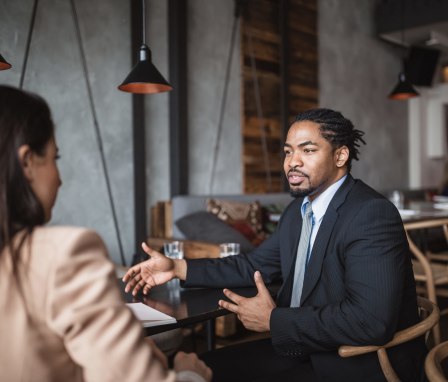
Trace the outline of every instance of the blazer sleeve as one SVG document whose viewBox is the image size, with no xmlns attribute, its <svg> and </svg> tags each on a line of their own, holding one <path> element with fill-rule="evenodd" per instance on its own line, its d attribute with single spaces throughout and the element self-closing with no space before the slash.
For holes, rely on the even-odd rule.
<svg viewBox="0 0 448 382">
<path fill-rule="evenodd" d="M 187 276 L 183 285 L 187 287 L 224 287 L 228 288 L 235 287 L 239 287 L 254 286 L 254 272 L 257 270 L 261 272 L 264 282 L 268 284 L 281 278 L 280 260 L 279 251 L 279 231 L 277 230 L 257 248 L 253 251 L 247 254 L 242 254 L 219 259 L 197 259 L 187 260 Z"/>
<path fill-rule="evenodd" d="M 326 256 L 338 256 L 343 263 L 343 274 L 330 280 L 320 280 L 324 283 L 342 283 L 344 292 L 341 300 L 319 306 L 307 305 L 297 308 L 275 308 L 271 314 L 270 325 L 273 344 L 280 353 L 301 356 L 318 351 L 334 350 L 342 344 L 363 345 L 380 345 L 391 339 L 395 331 L 403 299 L 405 279 L 410 266 L 407 243 L 400 217 L 395 208 L 386 199 L 371 199 L 359 208 L 350 220 L 345 220 L 346 226 L 343 230 L 338 230 L 338 236 L 335 240 L 334 248 L 329 248 Z"/>
<path fill-rule="evenodd" d="M 54 260 L 54 267 L 48 281 L 48 295 L 46 313 L 48 324 L 63 340 L 68 353 L 75 362 L 82 367 L 84 380 L 97 382 L 114 381 L 175 381 L 175 373 L 165 369 L 155 356 L 152 347 L 144 340 L 141 326 L 124 303 L 118 288 L 113 265 L 107 258 L 106 250 L 100 237 L 92 231 L 82 230 L 74 230 L 73 234 L 67 235 L 62 243 L 58 258 Z"/>
</svg>

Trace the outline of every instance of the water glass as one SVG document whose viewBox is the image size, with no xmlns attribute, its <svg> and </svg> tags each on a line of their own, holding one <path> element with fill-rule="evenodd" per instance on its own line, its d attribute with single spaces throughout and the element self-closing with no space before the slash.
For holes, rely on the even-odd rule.
<svg viewBox="0 0 448 382">
<path fill-rule="evenodd" d="M 224 244 L 220 244 L 220 258 L 229 256 L 238 255 L 240 252 L 240 244 L 238 243 L 222 243 Z"/>
<path fill-rule="evenodd" d="M 184 257 L 183 246 L 183 242 L 177 241 L 172 241 L 174 242 L 170 242 L 164 243 L 164 252 L 166 256 L 172 259 L 183 259 Z"/>
<path fill-rule="evenodd" d="M 398 209 L 403 209 L 404 205 L 404 194 L 400 191 L 396 190 L 392 192 L 389 199 Z"/>
</svg>

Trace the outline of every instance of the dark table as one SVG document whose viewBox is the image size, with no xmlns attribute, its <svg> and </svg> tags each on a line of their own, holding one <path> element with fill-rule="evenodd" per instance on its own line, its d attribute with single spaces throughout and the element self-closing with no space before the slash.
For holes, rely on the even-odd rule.
<svg viewBox="0 0 448 382">
<path fill-rule="evenodd" d="M 173 280 L 166 284 L 152 288 L 147 296 L 140 294 L 134 297 L 131 293 L 124 293 L 125 284 L 119 279 L 120 289 L 127 303 L 134 302 L 141 302 L 149 306 L 173 317 L 178 321 L 173 324 L 168 324 L 149 327 L 144 329 L 147 336 L 174 329 L 193 325 L 198 323 L 205 322 L 207 331 L 207 346 L 209 350 L 214 349 L 215 337 L 215 319 L 220 316 L 232 313 L 219 307 L 217 302 L 221 299 L 227 299 L 224 295 L 222 289 L 204 288 L 181 288 L 177 280 Z M 254 297 L 257 293 L 256 287 L 248 287 L 246 288 L 229 288 L 234 292 L 245 297 Z M 267 286 L 273 296 L 277 292 L 279 285 Z"/>
</svg>

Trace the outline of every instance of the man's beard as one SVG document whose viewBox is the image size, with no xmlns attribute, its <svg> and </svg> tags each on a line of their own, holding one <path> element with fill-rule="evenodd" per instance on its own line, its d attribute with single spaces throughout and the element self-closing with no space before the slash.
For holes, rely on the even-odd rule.
<svg viewBox="0 0 448 382">
<path fill-rule="evenodd" d="M 299 189 L 295 190 L 290 187 L 290 194 L 293 198 L 297 198 L 304 197 L 309 195 L 315 191 L 315 188 Z"/>
</svg>

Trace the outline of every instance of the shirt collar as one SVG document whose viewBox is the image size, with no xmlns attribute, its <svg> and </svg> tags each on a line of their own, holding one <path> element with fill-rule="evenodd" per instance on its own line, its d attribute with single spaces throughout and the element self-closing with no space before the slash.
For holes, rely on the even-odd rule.
<svg viewBox="0 0 448 382">
<path fill-rule="evenodd" d="M 316 221 L 321 221 L 333 197 L 344 181 L 348 175 L 344 175 L 341 179 L 334 183 L 330 186 L 321 194 L 313 200 L 312 204 L 313 216 Z M 306 205 L 310 201 L 307 195 L 302 202 L 301 210 L 302 218 L 303 218 L 305 213 Z"/>
</svg>

